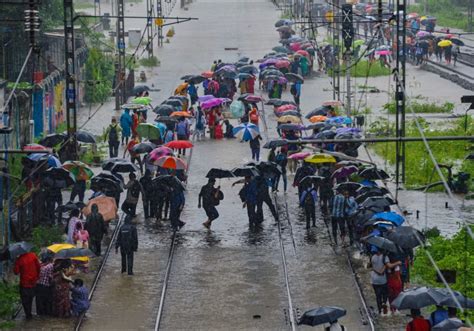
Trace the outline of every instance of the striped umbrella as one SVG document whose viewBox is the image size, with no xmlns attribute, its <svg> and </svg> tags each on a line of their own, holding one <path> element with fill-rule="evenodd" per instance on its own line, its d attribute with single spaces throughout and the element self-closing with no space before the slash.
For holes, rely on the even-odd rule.
<svg viewBox="0 0 474 331">
<path fill-rule="evenodd" d="M 81 180 L 87 180 L 91 179 L 94 175 L 93 171 L 84 163 L 80 161 L 67 161 L 63 164 L 63 168 L 67 170 L 73 175 L 76 180 L 76 181 Z"/>
<path fill-rule="evenodd" d="M 154 161 L 153 164 L 166 169 L 184 170 L 188 167 L 187 166 L 185 162 L 179 158 L 172 156 L 163 156 Z"/>
<path fill-rule="evenodd" d="M 233 129 L 233 134 L 238 138 L 244 141 L 249 141 L 253 139 L 259 135 L 259 128 L 255 124 L 247 123 L 243 123 L 245 124 L 241 124 Z"/>
</svg>

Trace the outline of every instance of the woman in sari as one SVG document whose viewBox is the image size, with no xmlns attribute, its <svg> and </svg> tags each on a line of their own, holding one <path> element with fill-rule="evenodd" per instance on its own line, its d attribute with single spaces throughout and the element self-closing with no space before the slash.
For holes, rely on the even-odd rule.
<svg viewBox="0 0 474 331">
<path fill-rule="evenodd" d="M 60 317 L 69 317 L 71 314 L 70 291 L 70 284 L 72 283 L 72 279 L 68 275 L 70 271 L 71 267 L 71 260 L 57 260 L 55 263 L 53 278 L 53 303 L 52 308 L 53 312 L 53 316 Z"/>
</svg>

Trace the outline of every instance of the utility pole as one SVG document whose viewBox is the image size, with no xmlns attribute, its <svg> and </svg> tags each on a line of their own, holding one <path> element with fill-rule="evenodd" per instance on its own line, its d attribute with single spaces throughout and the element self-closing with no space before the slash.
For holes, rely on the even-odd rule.
<svg viewBox="0 0 474 331">
<path fill-rule="evenodd" d="M 118 55 L 116 65 L 116 78 L 115 103 L 115 109 L 119 111 L 121 107 L 126 101 L 126 95 L 125 76 L 126 72 L 125 63 L 125 49 L 126 47 L 125 42 L 124 19 L 124 0 L 117 0 L 117 34 L 117 43 Z"/>
<path fill-rule="evenodd" d="M 162 24 L 157 24 L 157 41 L 158 47 L 162 47 L 163 45 L 163 29 Z M 163 17 L 162 2 L 164 0 L 157 0 L 157 17 Z"/>
<path fill-rule="evenodd" d="M 335 23 L 334 21 L 333 40 L 334 62 L 332 75 L 333 85 L 333 100 L 340 100 L 340 58 L 339 56 L 341 51 L 339 34 L 340 28 L 340 19 L 338 19 L 339 15 L 339 0 L 333 0 L 332 4 L 333 6 L 333 13 L 336 18 Z"/>
<path fill-rule="evenodd" d="M 468 11 L 468 31 L 471 32 L 473 31 L 473 6 L 474 0 L 469 0 Z"/>
<path fill-rule="evenodd" d="M 353 17 L 352 4 L 342 4 L 342 28 L 341 32 L 345 50 L 344 51 L 344 59 L 346 71 L 346 85 L 347 83 L 346 92 L 346 115 L 351 117 L 351 63 L 352 53 L 351 49 L 353 41 L 354 32 L 353 21 Z"/>
<path fill-rule="evenodd" d="M 153 41 L 152 43 L 153 37 L 153 21 L 151 17 L 153 17 L 153 0 L 146 0 L 147 2 L 147 28 L 146 26 L 147 32 L 147 42 L 148 58 L 154 57 L 153 56 Z"/>
</svg>

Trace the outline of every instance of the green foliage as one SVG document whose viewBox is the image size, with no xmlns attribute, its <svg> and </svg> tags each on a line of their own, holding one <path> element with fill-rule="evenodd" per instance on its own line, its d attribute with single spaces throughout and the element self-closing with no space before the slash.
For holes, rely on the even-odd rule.
<svg viewBox="0 0 474 331">
<path fill-rule="evenodd" d="M 474 298 L 474 242 L 467 232 L 464 228 L 451 238 L 447 238 L 439 236 L 430 239 L 430 244 L 426 249 L 431 255 L 441 270 L 456 270 L 456 282 L 450 285 L 452 289 L 459 291 L 468 297 Z M 419 248 L 416 253 L 413 269 L 414 282 L 437 287 L 444 287 L 442 283 L 436 282 L 437 274 L 423 248 Z M 474 311 L 469 311 L 470 318 L 474 318 Z M 474 226 L 470 227 L 474 230 Z"/>
<path fill-rule="evenodd" d="M 93 103 L 101 103 L 106 101 L 111 94 L 112 88 L 112 83 L 114 76 L 114 67 L 113 58 L 109 56 L 105 56 L 103 52 L 97 48 L 91 48 L 88 53 L 88 57 L 85 65 L 86 75 L 85 96 L 86 102 Z"/>
<path fill-rule="evenodd" d="M 411 5 L 408 12 L 415 12 L 419 13 L 433 16 L 437 18 L 437 25 L 439 26 L 463 29 L 466 29 L 468 25 L 467 14 L 466 16 L 467 10 L 465 7 L 467 4 L 462 1 L 440 0 L 425 0 L 427 5 L 427 13 L 424 12 L 424 2 L 420 4 Z"/>
<path fill-rule="evenodd" d="M 19 302 L 19 290 L 17 284 L 10 284 L 4 281 L 0 283 L 0 329 L 8 328 L 14 326 L 9 321 L 13 315 Z"/>
<path fill-rule="evenodd" d="M 45 226 L 41 225 L 33 228 L 31 241 L 33 244 L 37 252 L 43 247 L 45 247 L 55 243 L 59 243 L 63 242 L 62 237 L 64 233 L 64 227 L 58 226 L 60 227 L 54 226 Z"/>
<path fill-rule="evenodd" d="M 454 104 L 449 102 L 445 102 L 444 104 L 439 105 L 433 102 L 427 103 L 411 102 L 406 108 L 406 113 L 411 113 L 412 111 L 415 113 L 451 113 L 454 108 Z M 394 100 L 392 102 L 385 104 L 383 108 L 391 114 L 396 114 L 396 104 Z"/>
<path fill-rule="evenodd" d="M 144 66 L 145 67 L 154 67 L 159 66 L 160 62 L 157 57 L 153 56 L 149 58 L 143 58 L 139 60 L 140 65 Z"/>
<path fill-rule="evenodd" d="M 416 188 L 431 183 L 440 181 L 438 174 L 433 172 L 433 165 L 424 145 L 423 142 L 405 142 L 406 150 L 406 184 L 407 188 Z M 442 164 L 455 165 L 453 172 L 463 171 L 474 175 L 474 162 L 468 160 L 464 160 L 472 143 L 465 141 L 431 141 L 429 144 L 437 161 Z M 474 132 L 472 125 L 472 118 L 469 118 L 468 125 L 468 131 L 464 132 L 464 117 L 455 121 L 453 125 L 447 128 L 437 128 L 420 119 L 426 136 L 455 136 L 472 135 Z M 370 124 L 368 131 L 376 136 L 385 137 L 394 135 L 394 124 L 384 120 L 379 120 Z M 396 144 L 392 143 L 378 143 L 372 145 L 372 149 L 380 156 L 388 160 L 391 165 L 395 164 L 395 152 Z M 420 137 L 420 133 L 416 128 L 414 121 L 409 121 L 406 126 L 406 136 L 411 137 Z M 433 190 L 443 190 L 442 186 L 436 186 Z M 444 177 L 447 178 L 447 172 Z"/>
<path fill-rule="evenodd" d="M 378 61 L 372 62 L 366 61 L 368 60 L 363 60 L 354 65 L 351 65 L 351 77 L 373 77 L 386 76 L 391 74 L 391 69 L 384 66 Z M 343 77 L 346 71 L 345 66 L 341 65 L 340 70 Z M 331 74 L 331 70 L 329 70 L 329 75 Z"/>
<path fill-rule="evenodd" d="M 39 10 L 40 14 L 41 22 L 41 27 L 43 31 L 48 31 L 54 28 L 63 26 L 64 11 L 63 0 L 43 0 Z"/>
<path fill-rule="evenodd" d="M 29 82 L 19 82 L 16 86 L 16 90 L 25 90 L 32 89 L 33 87 L 33 85 Z M 7 84 L 7 88 L 9 89 L 13 89 L 14 85 L 15 87 L 15 82 L 8 82 Z"/>
</svg>

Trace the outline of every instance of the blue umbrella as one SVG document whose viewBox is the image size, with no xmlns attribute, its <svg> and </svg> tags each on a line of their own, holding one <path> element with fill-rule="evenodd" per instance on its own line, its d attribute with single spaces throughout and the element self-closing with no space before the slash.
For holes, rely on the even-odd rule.
<svg viewBox="0 0 474 331">
<path fill-rule="evenodd" d="M 244 123 L 234 128 L 233 131 L 234 136 L 244 141 L 249 141 L 253 139 L 259 135 L 259 130 L 258 126 L 248 123 Z"/>
<path fill-rule="evenodd" d="M 400 215 L 394 212 L 380 212 L 382 213 L 377 213 L 373 215 L 371 219 L 374 219 L 385 220 L 393 223 L 394 225 L 399 226 L 404 223 L 405 219 Z"/>
<path fill-rule="evenodd" d="M 47 155 L 43 153 L 34 153 L 27 156 L 27 158 L 31 160 L 36 162 L 41 161 L 47 160 L 47 163 L 49 167 L 60 168 L 62 165 L 58 158 L 52 155 Z"/>
<path fill-rule="evenodd" d="M 155 122 L 154 126 L 158 128 L 162 137 L 163 137 L 167 129 L 167 126 L 163 123 L 159 122 Z"/>
<path fill-rule="evenodd" d="M 366 179 L 365 179 L 360 182 L 360 183 L 365 186 L 372 187 L 377 187 L 377 185 L 374 181 Z"/>
</svg>

